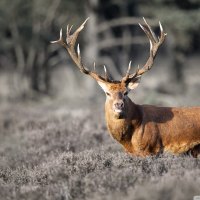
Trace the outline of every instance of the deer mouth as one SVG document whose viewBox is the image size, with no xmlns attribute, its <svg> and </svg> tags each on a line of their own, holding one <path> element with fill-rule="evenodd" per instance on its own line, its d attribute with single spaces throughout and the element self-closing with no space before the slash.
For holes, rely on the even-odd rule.
<svg viewBox="0 0 200 200">
<path fill-rule="evenodd" d="M 114 112 L 119 114 L 124 112 L 123 111 L 123 110 L 118 108 L 114 108 Z"/>
<path fill-rule="evenodd" d="M 118 108 L 114 107 L 113 110 L 115 118 L 119 119 L 120 118 L 124 116 L 124 108 Z"/>
<path fill-rule="evenodd" d="M 124 109 L 124 102 L 122 100 L 115 102 L 113 105 L 113 110 L 116 114 L 120 114 L 123 113 Z"/>
<path fill-rule="evenodd" d="M 123 118 L 124 114 L 124 111 L 121 109 L 114 109 L 114 116 L 116 119 L 120 119 Z"/>
</svg>

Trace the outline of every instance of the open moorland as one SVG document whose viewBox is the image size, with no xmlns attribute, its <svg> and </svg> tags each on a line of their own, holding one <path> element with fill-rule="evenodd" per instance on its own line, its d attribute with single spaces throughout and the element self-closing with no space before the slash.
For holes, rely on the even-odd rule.
<svg viewBox="0 0 200 200">
<path fill-rule="evenodd" d="M 163 199 L 193 199 L 193 195 L 200 195 L 199 184 L 200 186 L 200 159 L 195 159 L 189 156 L 177 156 L 165 154 L 163 155 L 145 158 L 139 158 L 128 155 L 124 152 L 120 145 L 115 142 L 109 135 L 106 129 L 102 111 L 94 108 L 76 108 L 70 109 L 63 105 L 58 106 L 52 105 L 17 105 L 2 106 L 0 114 L 0 178 L 0 199 L 56 199 L 60 200 L 69 199 L 104 199 L 108 200 L 115 199 L 152 199 L 156 200 Z"/>
<path fill-rule="evenodd" d="M 0 104 L 0 199 L 5 200 L 17 199 L 18 200 L 36 199 L 49 200 L 88 200 L 92 199 L 99 200 L 119 200 L 123 199 L 132 200 L 161 199 L 166 200 L 179 199 L 184 200 L 193 199 L 193 196 L 200 195 L 200 158 L 195 159 L 190 156 L 182 155 L 178 156 L 167 154 L 145 158 L 134 157 L 125 153 L 121 146 L 112 139 L 109 134 L 105 125 L 103 104 L 104 100 L 101 91 L 97 89 L 99 96 L 94 97 L 99 101 L 96 101 L 92 98 L 87 97 L 89 91 L 84 91 L 85 95 L 81 92 L 83 98 L 77 97 L 71 100 L 50 101 L 45 103 L 29 101 L 25 102 L 5 102 Z M 199 93 L 200 83 L 198 65 L 188 63 L 189 67 L 185 68 L 185 89 L 180 92 L 173 92 L 174 88 L 177 91 L 176 85 L 172 85 L 167 77 L 168 73 L 163 70 L 155 70 L 143 79 L 140 88 L 134 93 L 133 98 L 135 102 L 150 103 L 158 105 L 171 105 L 178 106 L 199 105 L 200 99 Z M 160 85 L 170 91 L 160 91 L 159 87 Z M 67 75 L 61 71 L 66 81 L 68 79 Z M 63 84 L 69 92 L 71 87 Z M 70 94 L 74 93 L 74 85 Z M 67 71 L 66 67 L 63 72 Z M 62 81 L 60 77 L 59 83 Z M 155 82 L 160 80 L 163 82 Z"/>
</svg>

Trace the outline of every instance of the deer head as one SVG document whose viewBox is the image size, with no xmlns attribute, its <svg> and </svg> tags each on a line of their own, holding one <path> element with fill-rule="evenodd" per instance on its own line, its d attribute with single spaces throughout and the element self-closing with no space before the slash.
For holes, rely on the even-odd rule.
<svg viewBox="0 0 200 200">
<path fill-rule="evenodd" d="M 122 79 L 118 81 L 112 80 L 109 77 L 105 66 L 104 65 L 105 76 L 98 75 L 95 71 L 95 63 L 94 66 L 94 71 L 91 71 L 83 65 L 81 58 L 79 43 L 77 46 L 77 51 L 75 51 L 75 46 L 77 38 L 89 18 L 87 18 L 75 32 L 71 34 L 72 27 L 67 26 L 66 36 L 66 40 L 65 42 L 62 36 L 62 28 L 60 31 L 60 36 L 59 40 L 50 42 L 53 43 L 57 43 L 63 46 L 68 52 L 70 56 L 74 62 L 81 72 L 94 78 L 104 91 L 106 95 L 106 103 L 115 116 L 118 117 L 123 116 L 126 112 L 127 108 L 127 104 L 129 100 L 128 96 L 127 96 L 129 92 L 137 87 L 140 79 L 142 75 L 146 72 L 151 69 L 158 49 L 165 39 L 166 35 L 163 30 L 161 23 L 159 21 L 160 33 L 160 37 L 157 38 L 155 34 L 149 25 L 143 17 L 144 22 L 144 26 L 140 24 L 139 25 L 145 33 L 149 40 L 150 44 L 150 54 L 148 59 L 144 66 L 140 69 L 139 67 L 134 73 L 130 73 L 131 67 L 131 60 L 127 71 L 125 75 Z"/>
</svg>

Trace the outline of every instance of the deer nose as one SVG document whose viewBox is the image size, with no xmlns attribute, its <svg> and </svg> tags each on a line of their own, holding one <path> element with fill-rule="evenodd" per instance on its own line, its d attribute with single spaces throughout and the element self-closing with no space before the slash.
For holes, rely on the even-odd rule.
<svg viewBox="0 0 200 200">
<path fill-rule="evenodd" d="M 114 104 L 115 108 L 120 109 L 122 109 L 124 106 L 124 102 L 123 101 L 119 101 Z"/>
</svg>

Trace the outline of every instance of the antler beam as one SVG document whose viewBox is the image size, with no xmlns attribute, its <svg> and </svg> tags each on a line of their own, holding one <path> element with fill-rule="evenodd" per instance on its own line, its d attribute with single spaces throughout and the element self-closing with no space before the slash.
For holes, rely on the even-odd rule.
<svg viewBox="0 0 200 200">
<path fill-rule="evenodd" d="M 56 43 L 62 45 L 68 52 L 70 56 L 76 65 L 82 73 L 89 75 L 94 79 L 97 81 L 104 82 L 109 82 L 111 83 L 116 82 L 120 82 L 120 81 L 116 81 L 110 80 L 107 71 L 106 67 L 104 65 L 105 77 L 102 76 L 98 74 L 94 71 L 91 71 L 84 66 L 82 62 L 79 43 L 77 46 L 77 50 L 75 52 L 75 47 L 77 39 L 79 34 L 83 29 L 85 25 L 89 18 L 87 18 L 76 30 L 72 35 L 71 33 L 73 25 L 71 26 L 67 25 L 66 38 L 66 43 L 64 40 L 62 34 L 62 28 L 60 31 L 60 38 L 55 41 L 50 42 L 52 43 Z M 121 82 L 129 83 L 131 81 L 140 77 L 146 72 L 151 69 L 152 66 L 158 49 L 162 44 L 164 41 L 167 34 L 165 33 L 164 32 L 161 24 L 159 21 L 160 33 L 160 37 L 157 38 L 157 37 L 153 31 L 150 26 L 143 17 L 144 22 L 144 26 L 139 23 L 139 25 L 145 33 L 149 40 L 150 44 L 150 55 L 147 61 L 144 66 L 140 69 L 138 68 L 135 73 L 131 74 L 130 75 L 131 65 L 131 61 L 129 64 L 127 72 L 125 76 L 121 79 Z"/>
<path fill-rule="evenodd" d="M 73 25 L 69 27 L 69 25 L 67 25 L 66 38 L 66 43 L 64 40 L 62 34 L 62 28 L 60 31 L 60 37 L 58 40 L 50 42 L 52 43 L 56 43 L 62 45 L 68 52 L 70 56 L 76 65 L 82 73 L 89 75 L 97 81 L 104 82 L 113 82 L 109 79 L 106 68 L 104 66 L 105 72 L 105 78 L 93 71 L 91 71 L 84 66 L 81 59 L 80 48 L 79 43 L 77 46 L 77 52 L 75 51 L 75 47 L 77 39 L 79 34 L 83 29 L 85 25 L 89 18 L 87 18 L 76 30 L 72 35 L 71 33 Z"/>
<path fill-rule="evenodd" d="M 150 55 L 147 61 L 144 66 L 140 69 L 138 68 L 135 73 L 131 74 L 129 74 L 131 67 L 131 61 L 129 64 L 128 69 L 126 74 L 122 79 L 121 81 L 127 83 L 128 83 L 134 79 L 138 78 L 143 75 L 143 74 L 149 70 L 150 70 L 153 65 L 154 59 L 155 59 L 158 48 L 161 46 L 164 41 L 167 34 L 165 32 L 164 34 L 163 28 L 160 22 L 159 21 L 160 33 L 160 37 L 157 38 L 157 37 L 153 31 L 150 26 L 145 19 L 146 18 L 143 18 L 145 25 L 146 26 L 144 26 L 139 23 L 139 25 L 145 33 L 149 40 L 150 44 Z"/>
</svg>

